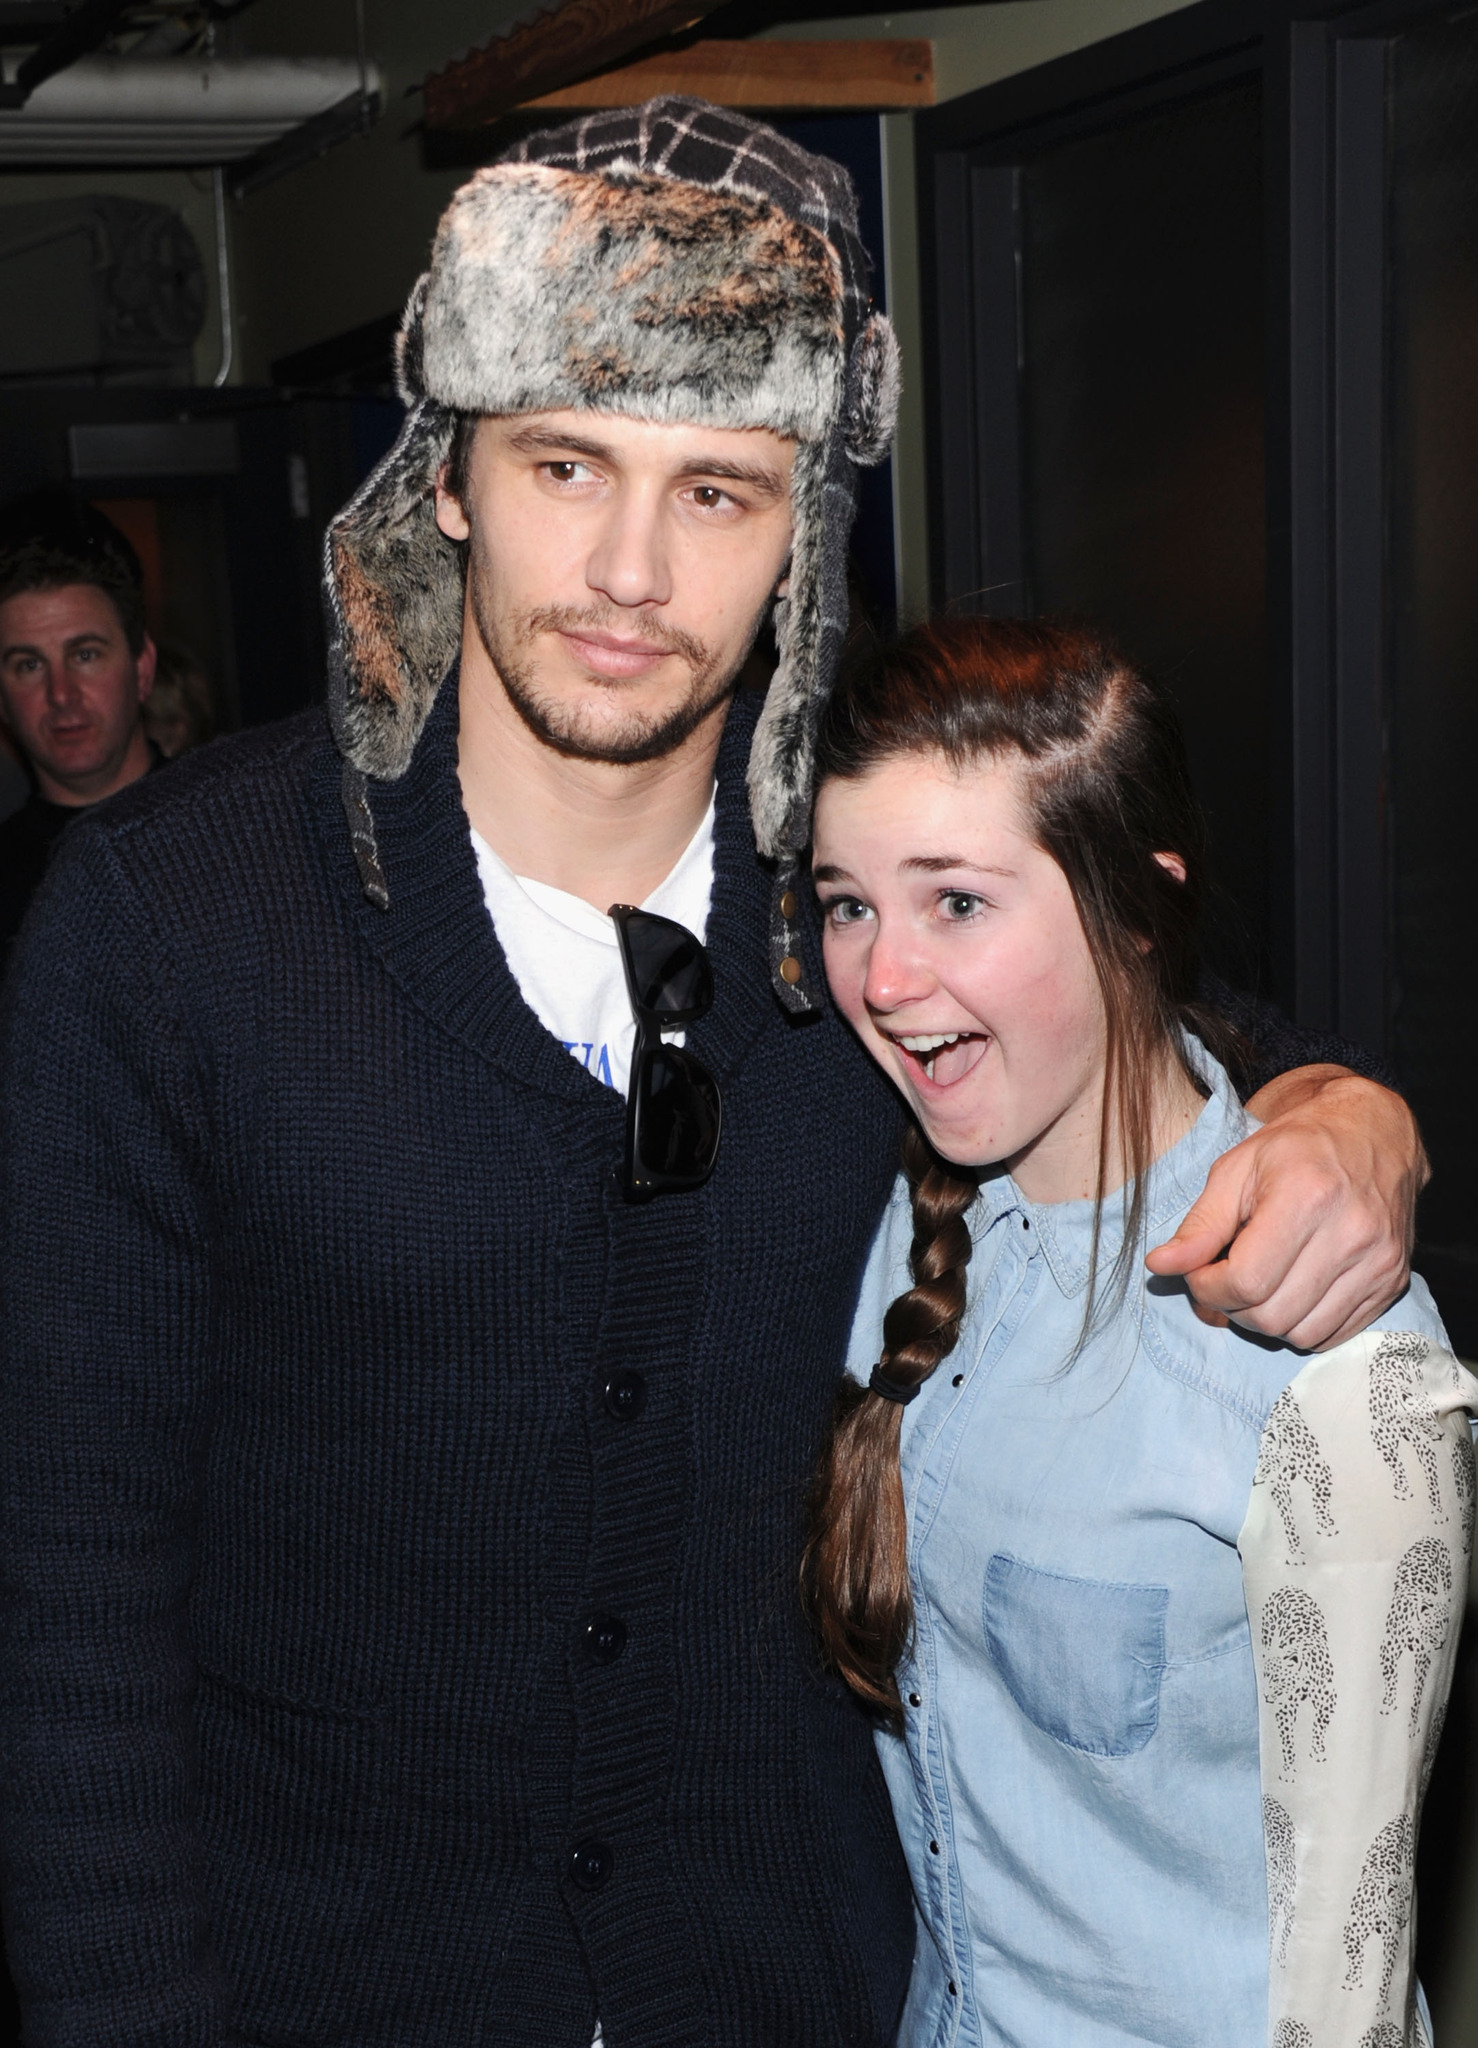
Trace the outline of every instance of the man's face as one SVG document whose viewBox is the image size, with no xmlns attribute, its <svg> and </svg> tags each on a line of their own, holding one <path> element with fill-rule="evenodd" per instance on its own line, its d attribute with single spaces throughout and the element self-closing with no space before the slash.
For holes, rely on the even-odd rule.
<svg viewBox="0 0 1478 2048">
<path fill-rule="evenodd" d="M 35 770 L 43 794 L 60 802 L 88 802 L 113 788 L 130 752 L 142 745 L 141 707 L 153 683 L 155 652 L 148 639 L 138 656 L 131 651 L 116 606 L 102 590 L 86 583 L 21 593 L 0 604 L 0 711 Z"/>
<path fill-rule="evenodd" d="M 580 410 L 480 420 L 467 467 L 465 503 L 437 488 L 437 522 L 452 539 L 469 539 L 468 596 L 472 622 L 505 691 L 530 730 L 557 751 L 578 758 L 630 764 L 671 754 L 726 699 L 785 568 L 791 543 L 791 481 L 795 444 L 769 432 L 660 424 Z"/>
</svg>

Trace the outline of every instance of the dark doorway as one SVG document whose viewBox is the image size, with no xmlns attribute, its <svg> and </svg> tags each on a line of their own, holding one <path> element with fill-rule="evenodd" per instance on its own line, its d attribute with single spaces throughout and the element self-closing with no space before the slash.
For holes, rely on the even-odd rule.
<svg viewBox="0 0 1478 2048">
<path fill-rule="evenodd" d="M 1261 80 L 1253 76 L 1216 92 L 1029 155 L 1020 169 L 1022 452 L 1025 596 L 1033 613 L 1080 616 L 1105 629 L 1176 693 L 1199 795 L 1209 814 L 1216 913 L 1209 948 L 1219 969 L 1241 985 L 1267 984 L 1270 970 L 1267 668 L 1265 636 L 1264 320 Z"/>
</svg>

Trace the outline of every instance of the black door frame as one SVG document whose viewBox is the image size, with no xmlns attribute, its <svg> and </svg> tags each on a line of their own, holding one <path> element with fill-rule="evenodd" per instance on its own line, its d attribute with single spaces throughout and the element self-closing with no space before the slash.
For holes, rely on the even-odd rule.
<svg viewBox="0 0 1478 2048">
<path fill-rule="evenodd" d="M 1263 79 L 1267 275 L 1267 618 L 1272 731 L 1273 873 L 1293 878 L 1274 898 L 1275 993 L 1308 1026 L 1337 1029 L 1376 1051 L 1388 1048 L 1390 947 L 1385 821 L 1385 691 L 1389 671 L 1384 517 L 1385 431 L 1386 78 L 1392 36 L 1467 9 L 1447 0 L 1201 0 L 1198 4 L 930 110 L 916 119 L 930 497 L 931 599 L 934 605 L 1004 614 L 1029 608 L 1021 497 L 1019 163 L 1036 150 L 1259 73 Z"/>
</svg>

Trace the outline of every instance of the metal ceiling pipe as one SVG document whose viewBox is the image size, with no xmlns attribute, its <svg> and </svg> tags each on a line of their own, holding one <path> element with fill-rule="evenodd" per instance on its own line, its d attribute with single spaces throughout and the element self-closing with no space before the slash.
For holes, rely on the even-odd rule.
<svg viewBox="0 0 1478 2048">
<path fill-rule="evenodd" d="M 288 131 L 360 92 L 362 76 L 371 94 L 383 92 L 379 67 L 352 58 L 174 58 L 139 61 L 91 56 L 39 84 L 24 107 L 0 112 L 0 163 L 220 164 L 250 156 Z"/>
</svg>

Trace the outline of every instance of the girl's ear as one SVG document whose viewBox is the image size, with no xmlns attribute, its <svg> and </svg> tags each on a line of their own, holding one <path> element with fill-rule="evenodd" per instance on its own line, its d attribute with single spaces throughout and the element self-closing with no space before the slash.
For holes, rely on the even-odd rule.
<svg viewBox="0 0 1478 2048">
<path fill-rule="evenodd" d="M 1186 861 L 1179 854 L 1168 851 L 1155 852 L 1153 857 L 1176 881 L 1183 884 L 1187 877 Z"/>
</svg>

